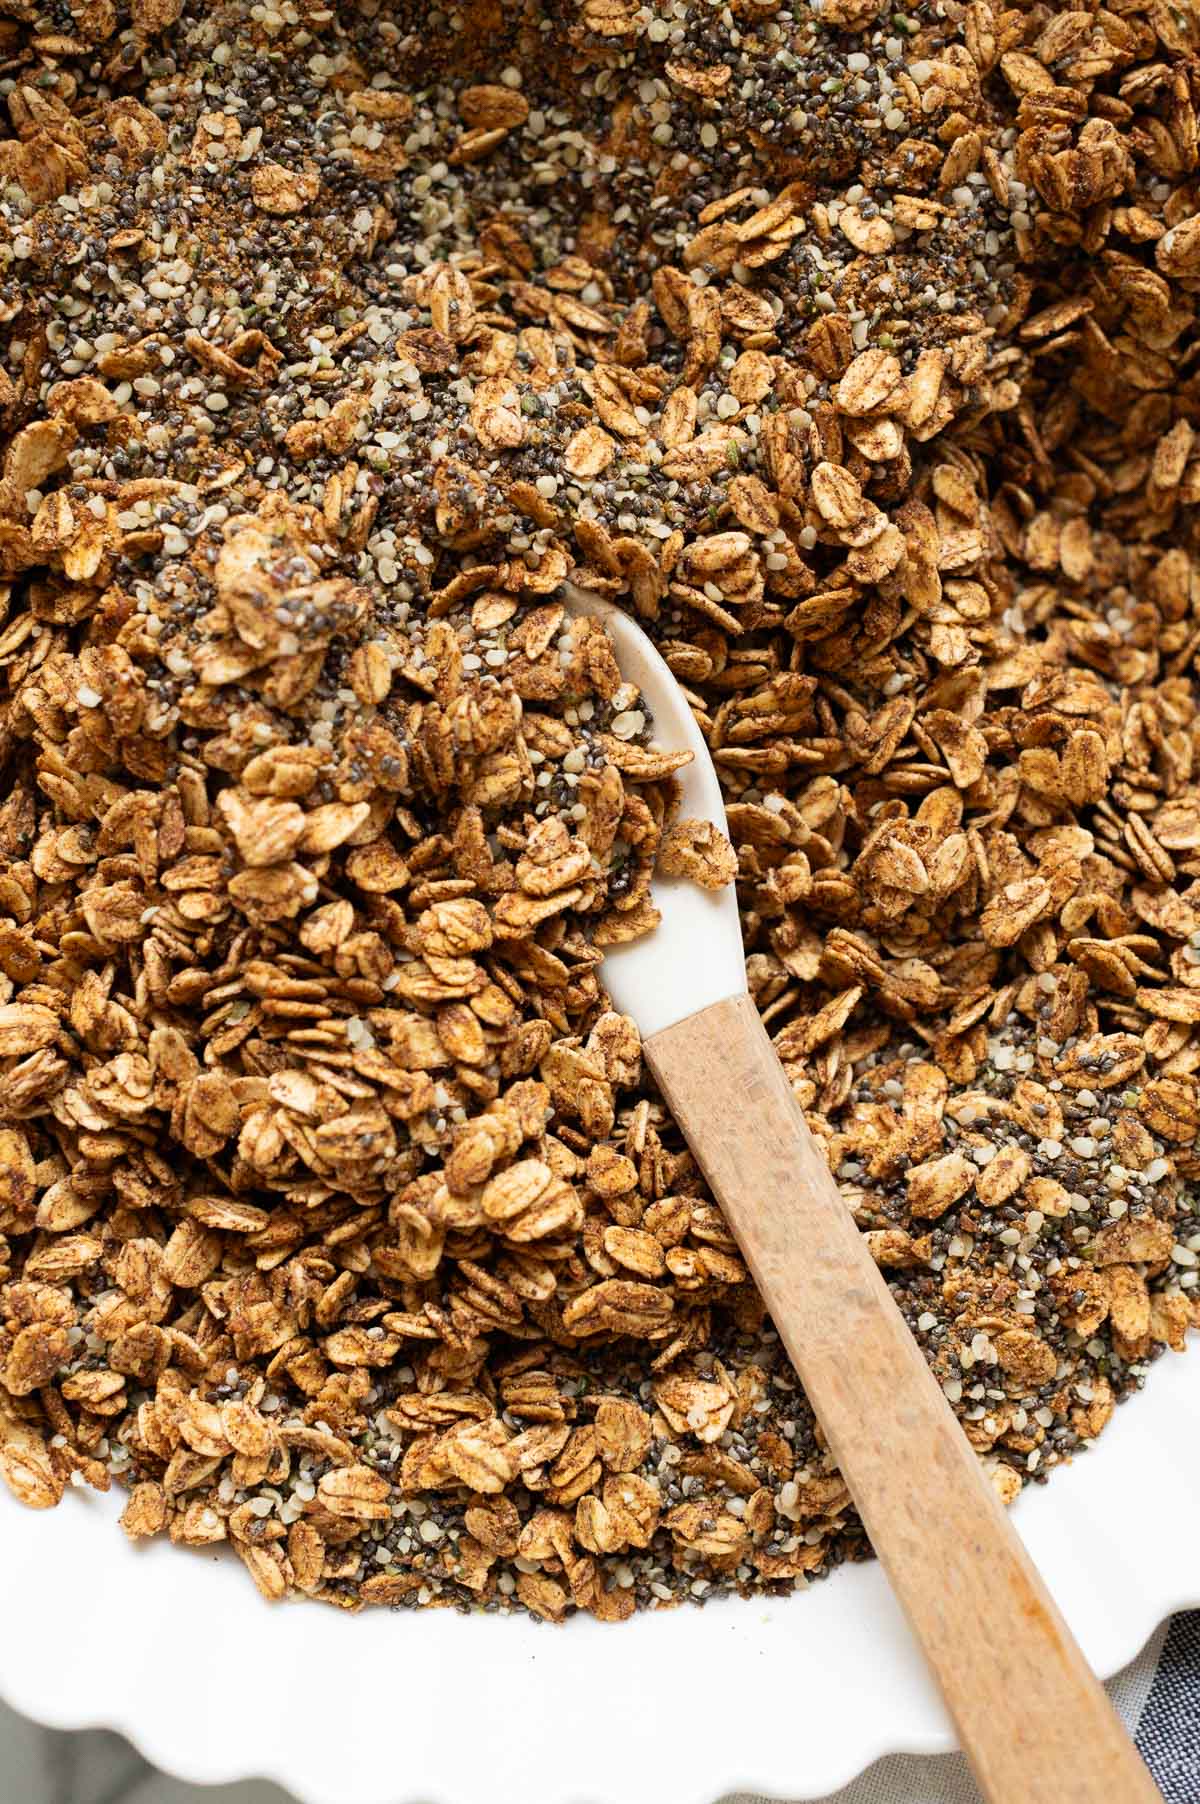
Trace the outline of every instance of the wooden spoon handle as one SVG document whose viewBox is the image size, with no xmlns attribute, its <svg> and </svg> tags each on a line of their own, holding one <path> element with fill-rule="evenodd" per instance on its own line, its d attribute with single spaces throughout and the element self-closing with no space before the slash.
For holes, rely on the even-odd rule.
<svg viewBox="0 0 1200 1804">
<path fill-rule="evenodd" d="M 941 1689 L 984 1796 L 994 1804 L 1162 1804 L 1158 1791 L 1037 1573 L 889 1292 L 813 1137 L 748 994 L 716 1004 L 651 1037 L 644 1046 L 649 1065 L 722 1207 L 801 1379 L 878 1554 Z"/>
</svg>

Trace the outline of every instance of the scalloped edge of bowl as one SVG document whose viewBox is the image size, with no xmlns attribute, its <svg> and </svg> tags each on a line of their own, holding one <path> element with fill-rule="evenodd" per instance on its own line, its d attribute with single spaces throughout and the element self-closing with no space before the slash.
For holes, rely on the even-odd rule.
<svg viewBox="0 0 1200 1804">
<path fill-rule="evenodd" d="M 616 1628 L 578 1618 L 562 1629 L 500 1616 L 375 1612 L 354 1618 L 297 1603 L 266 1609 L 234 1559 L 128 1545 L 115 1524 L 119 1497 L 70 1496 L 56 1512 L 30 1513 L 0 1496 L 0 1603 L 9 1632 L 0 1642 L 0 1693 L 23 1714 L 54 1728 L 113 1727 L 164 1773 L 205 1785 L 255 1777 L 273 1780 L 306 1804 L 474 1804 L 485 1787 L 492 1804 L 659 1804 L 667 1782 L 676 1804 L 707 1804 L 736 1791 L 797 1800 L 823 1797 L 890 1752 L 940 1753 L 956 1745 L 949 1724 L 877 1564 L 847 1568 L 787 1599 L 720 1600 L 706 1607 L 642 1615 Z M 1018 1501 L 1013 1517 L 1094 1668 L 1107 1678 L 1130 1661 L 1166 1615 L 1200 1603 L 1200 1562 L 1185 1510 L 1157 1509 L 1153 1535 L 1144 1530 L 1146 1498 L 1193 1498 L 1200 1489 L 1200 1392 L 1192 1360 L 1166 1356 L 1093 1448 Z"/>
</svg>

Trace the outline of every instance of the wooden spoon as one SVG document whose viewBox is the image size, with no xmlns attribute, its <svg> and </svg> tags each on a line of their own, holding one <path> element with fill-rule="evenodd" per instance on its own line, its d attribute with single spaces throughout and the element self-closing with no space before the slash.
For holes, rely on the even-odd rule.
<svg viewBox="0 0 1200 1804">
<path fill-rule="evenodd" d="M 739 918 L 732 886 L 712 894 L 682 880 L 659 879 L 653 889 L 663 922 L 653 934 L 606 954 L 603 979 L 616 1004 L 640 1025 L 646 1060 L 721 1206 L 807 1393 L 871 1539 L 941 1691 L 988 1804 L 1162 1804 L 1158 1791 L 1040 1578 L 895 1303 L 809 1129 L 747 990 Z M 726 827 L 721 794 L 708 749 L 671 672 L 641 629 L 612 604 L 578 589 L 568 590 L 570 610 L 603 617 L 624 675 L 640 687 L 660 743 L 693 750 L 694 762 L 680 773 L 684 813 Z"/>
</svg>

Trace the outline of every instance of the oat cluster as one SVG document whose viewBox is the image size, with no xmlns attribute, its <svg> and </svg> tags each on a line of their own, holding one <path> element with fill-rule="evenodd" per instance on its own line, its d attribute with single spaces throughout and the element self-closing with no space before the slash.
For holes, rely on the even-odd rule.
<svg viewBox="0 0 1200 1804">
<path fill-rule="evenodd" d="M 266 1596 L 627 1616 L 637 1607 L 799 1584 L 867 1551 L 860 1523 L 716 1206 L 643 1069 L 637 1029 L 603 995 L 604 947 L 654 927 L 653 869 L 738 885 L 752 993 L 895 1298 L 1006 1500 L 1087 1444 L 1200 1316 L 1200 602 L 1196 353 L 1200 242 L 1195 21 L 1159 0 L 1089 10 L 938 0 L 890 13 L 874 0 L 475 0 L 431 9 L 423 0 L 0 0 L 0 419 L 0 757 L 0 1476 L 43 1508 L 76 1483 L 127 1487 L 126 1532 L 236 1550 Z M 564 611 L 567 580 L 635 611 L 682 684 L 723 779 L 732 845 L 675 816 L 675 767 L 597 622 Z"/>
</svg>

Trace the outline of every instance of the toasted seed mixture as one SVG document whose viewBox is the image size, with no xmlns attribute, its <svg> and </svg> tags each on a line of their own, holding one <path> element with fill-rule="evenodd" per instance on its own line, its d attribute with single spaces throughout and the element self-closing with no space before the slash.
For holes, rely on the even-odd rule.
<svg viewBox="0 0 1200 1804">
<path fill-rule="evenodd" d="M 266 1596 L 600 1615 L 803 1583 L 869 1551 L 845 1490 L 722 1220 L 602 986 L 603 947 L 653 926 L 652 869 L 738 884 L 752 991 L 875 1258 L 1004 1499 L 1086 1445 L 1200 1317 L 1200 739 L 1196 298 L 1200 288 L 1195 22 L 1156 0 L 1100 12 L 936 0 L 893 14 L 872 1 L 470 0 L 459 8 L 288 0 L 0 0 L 0 255 L 2 805 L 0 823 L 0 1476 L 42 1508 L 75 1483 L 128 1486 L 125 1531 L 235 1549 Z M 632 609 L 657 639 L 715 753 L 734 844 L 674 815 L 676 767 L 597 625 L 564 615 L 568 578 Z"/>
</svg>

